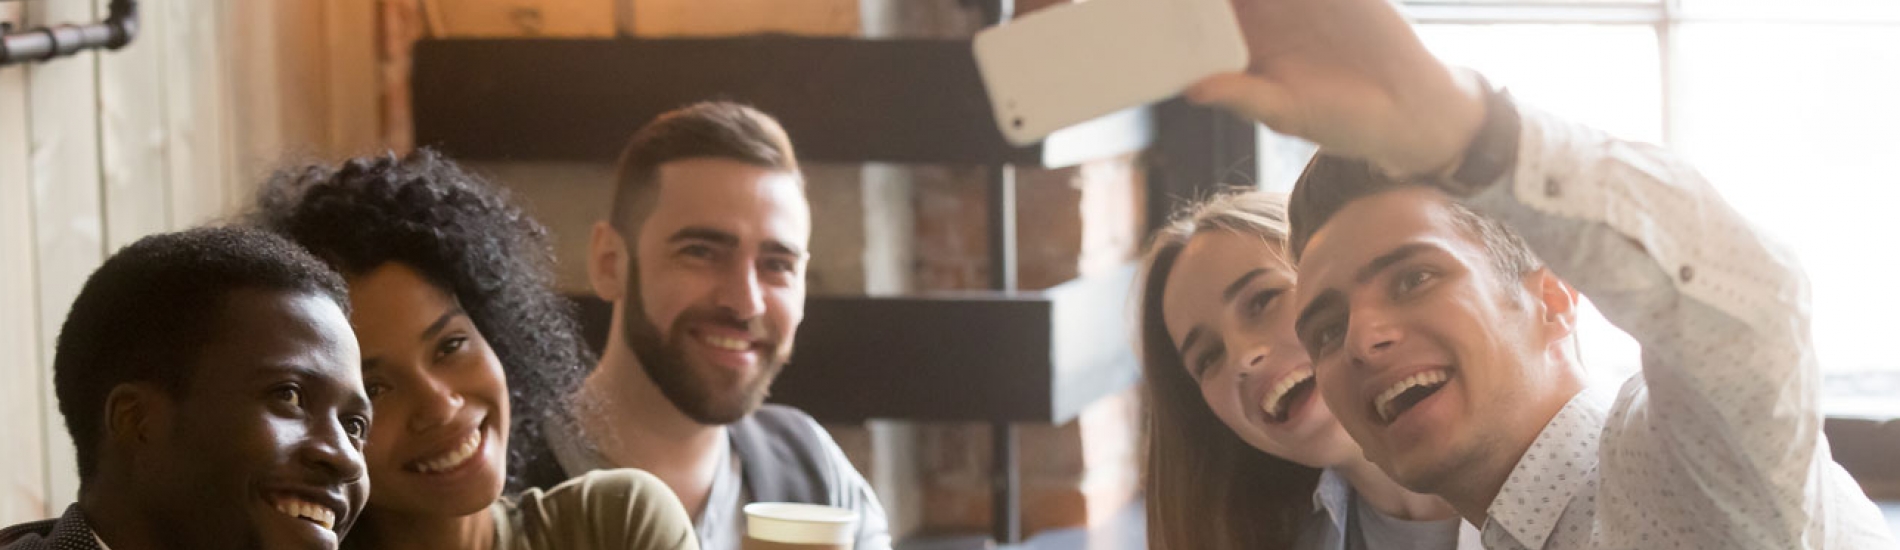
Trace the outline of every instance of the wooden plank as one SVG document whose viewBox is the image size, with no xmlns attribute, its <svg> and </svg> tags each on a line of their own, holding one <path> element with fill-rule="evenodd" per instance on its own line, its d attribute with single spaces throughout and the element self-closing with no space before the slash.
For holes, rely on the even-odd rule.
<svg viewBox="0 0 1900 550">
<path fill-rule="evenodd" d="M 425 9 L 434 10 L 429 19 L 439 22 L 438 36 L 479 37 L 612 37 L 615 33 L 615 0 L 441 0 L 425 2 Z"/>
<path fill-rule="evenodd" d="M 327 107 L 329 140 L 326 157 L 344 157 L 375 153 L 387 147 L 382 135 L 381 81 L 378 60 L 378 3 L 358 0 L 329 0 L 325 7 L 325 26 L 328 57 L 326 62 L 329 103 Z"/>
<path fill-rule="evenodd" d="M 810 36 L 855 36 L 861 33 L 860 0 L 622 0 L 629 4 L 631 28 L 622 29 L 628 34 L 641 37 L 707 37 L 770 33 L 777 33 Z"/>
<path fill-rule="evenodd" d="M 8 442 L 8 452 L 0 455 L 0 526 L 47 517 L 44 436 L 45 414 L 49 409 L 42 401 L 41 388 L 46 371 L 39 357 L 39 330 L 36 262 L 29 157 L 30 144 L 26 67 L 0 68 L 0 122 L 0 157 L 0 255 L 6 266 L 0 269 L 0 439 Z M 0 3 L 0 22 L 21 23 L 12 17 L 21 5 Z"/>
<path fill-rule="evenodd" d="M 104 242 L 107 251 L 116 250 L 144 236 L 171 229 L 169 153 L 166 110 L 168 90 L 163 85 L 168 64 L 164 41 L 152 38 L 165 35 L 168 29 L 167 9 L 152 9 L 140 14 L 140 36 L 124 48 L 99 56 L 100 161 L 104 183 Z M 102 13 L 110 0 L 94 0 Z"/>
<path fill-rule="evenodd" d="M 1003 140 L 995 125 L 967 40 L 771 37 L 590 40 L 425 40 L 416 46 L 414 121 L 419 145 L 439 145 L 460 158 L 558 160 L 612 162 L 630 133 L 659 113 L 696 101 L 719 97 L 748 102 L 777 117 L 797 144 L 801 159 L 833 162 L 1041 163 L 1039 148 L 1015 148 Z"/>
<path fill-rule="evenodd" d="M 157 33 L 148 32 L 140 39 L 161 42 L 167 63 L 163 76 L 166 142 L 169 149 L 170 206 L 174 228 L 188 227 L 225 215 L 248 197 L 237 189 L 235 154 L 227 87 L 232 80 L 226 71 L 225 45 L 231 44 L 220 29 L 225 13 L 220 2 L 161 2 L 144 9 L 164 11 L 167 25 Z"/>
<path fill-rule="evenodd" d="M 38 262 L 41 368 L 50 370 L 56 337 L 71 305 L 86 278 L 104 259 L 99 142 L 97 53 L 91 51 L 47 63 L 34 64 L 28 68 L 29 107 L 32 113 L 30 163 Z M 56 410 L 49 375 L 42 386 L 46 409 L 43 425 L 46 437 L 48 513 L 53 513 L 71 503 L 77 496 L 78 482 L 72 443 Z M 96 19 L 92 2 L 48 2 L 35 4 L 42 9 L 29 13 L 29 23 L 37 26 Z"/>
</svg>

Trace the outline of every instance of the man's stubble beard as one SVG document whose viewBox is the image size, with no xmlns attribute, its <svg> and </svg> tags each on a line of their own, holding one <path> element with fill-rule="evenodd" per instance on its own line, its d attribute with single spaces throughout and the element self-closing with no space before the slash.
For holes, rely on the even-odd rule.
<svg viewBox="0 0 1900 550">
<path fill-rule="evenodd" d="M 760 351 L 759 371 L 753 379 L 742 383 L 736 394 L 720 395 L 707 378 L 696 371 L 686 356 L 687 332 L 684 328 L 690 322 L 703 319 L 714 322 L 725 322 L 754 334 L 761 332 L 755 326 L 763 321 L 756 319 L 749 324 L 734 320 L 720 312 L 701 307 L 688 308 L 675 319 L 670 331 L 664 333 L 648 318 L 640 285 L 637 265 L 630 265 L 626 294 L 628 302 L 622 310 L 622 337 L 648 377 L 675 408 L 694 421 L 704 425 L 723 425 L 735 422 L 757 410 L 769 395 L 770 386 L 784 366 L 789 350 L 771 349 Z"/>
</svg>

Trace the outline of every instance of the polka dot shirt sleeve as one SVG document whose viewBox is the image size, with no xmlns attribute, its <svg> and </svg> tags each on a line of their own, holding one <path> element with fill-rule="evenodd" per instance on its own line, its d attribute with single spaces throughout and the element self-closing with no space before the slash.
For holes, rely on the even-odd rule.
<svg viewBox="0 0 1900 550">
<path fill-rule="evenodd" d="M 1883 529 L 1846 529 L 1834 534 L 1830 526 L 1882 520 L 1870 502 L 1833 462 L 1824 438 L 1818 400 L 1819 372 L 1811 341 L 1808 284 L 1791 252 L 1771 243 L 1732 208 L 1699 173 L 1660 148 L 1620 140 L 1521 106 L 1522 120 L 1518 165 L 1504 180 L 1468 200 L 1470 206 L 1517 229 L 1553 271 L 1576 286 L 1615 324 L 1643 345 L 1643 368 L 1603 421 L 1598 468 L 1600 499 L 1624 506 L 1593 511 L 1594 547 L 1773 548 L 1900 548 Z M 1872 533 L 1864 541 L 1849 533 Z"/>
</svg>

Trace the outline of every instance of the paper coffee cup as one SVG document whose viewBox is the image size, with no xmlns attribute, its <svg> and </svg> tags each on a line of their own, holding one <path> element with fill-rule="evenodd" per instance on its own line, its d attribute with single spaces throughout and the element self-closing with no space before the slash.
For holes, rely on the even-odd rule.
<svg viewBox="0 0 1900 550">
<path fill-rule="evenodd" d="M 841 548 L 850 548 L 855 541 L 857 513 L 852 510 L 821 505 L 794 503 L 761 502 L 744 505 L 743 510 L 747 517 L 747 533 L 750 538 L 783 544 L 835 546 Z"/>
</svg>

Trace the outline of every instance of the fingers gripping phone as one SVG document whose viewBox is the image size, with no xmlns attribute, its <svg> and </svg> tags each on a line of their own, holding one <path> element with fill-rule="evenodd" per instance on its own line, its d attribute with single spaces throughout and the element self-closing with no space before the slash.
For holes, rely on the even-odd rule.
<svg viewBox="0 0 1900 550">
<path fill-rule="evenodd" d="M 1048 8 L 977 33 L 972 48 L 1000 130 L 1008 141 L 1019 146 L 1033 144 L 1057 130 L 1115 112 L 1172 97 L 1206 76 L 1245 69 L 1249 55 L 1229 0 L 1091 0 Z"/>
</svg>

